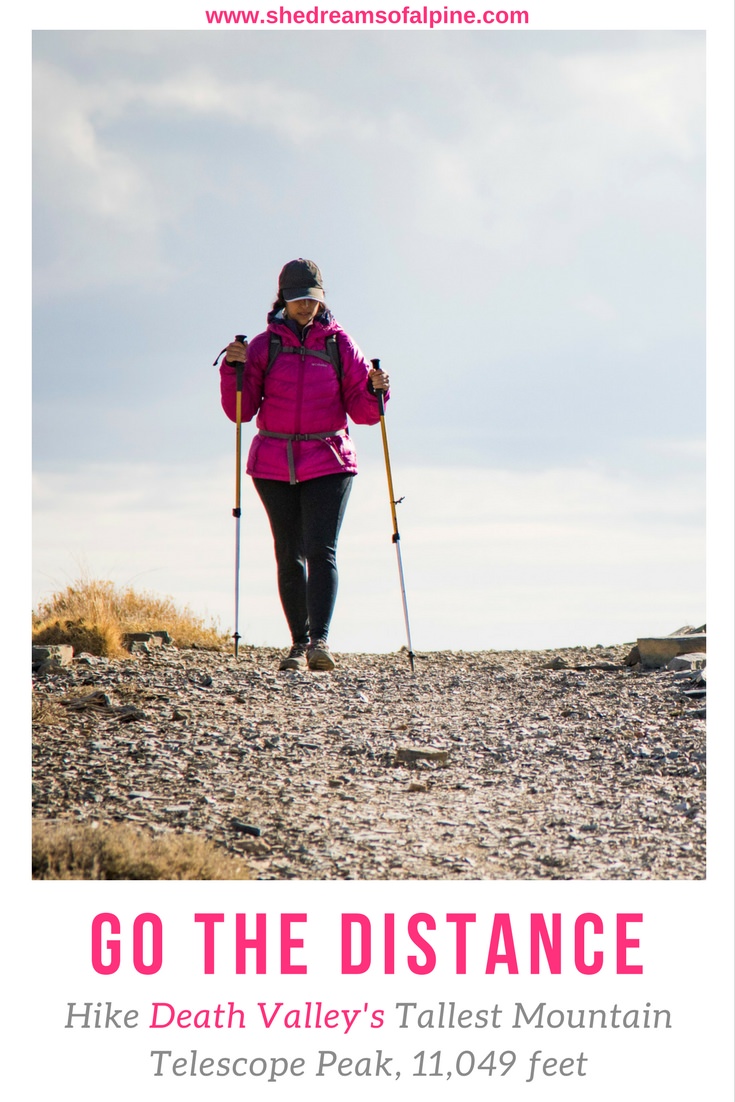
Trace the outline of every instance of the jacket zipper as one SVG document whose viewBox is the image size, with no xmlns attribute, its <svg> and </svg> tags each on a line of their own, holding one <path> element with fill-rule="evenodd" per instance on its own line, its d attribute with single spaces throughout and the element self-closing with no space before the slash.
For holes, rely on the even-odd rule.
<svg viewBox="0 0 735 1102">
<path fill-rule="evenodd" d="M 305 329 L 300 341 L 300 354 L 299 375 L 297 387 L 296 423 L 295 431 L 296 435 L 301 433 L 301 425 L 303 398 L 306 348 L 305 344 L 306 334 Z M 298 483 L 298 477 L 295 481 Z"/>
</svg>

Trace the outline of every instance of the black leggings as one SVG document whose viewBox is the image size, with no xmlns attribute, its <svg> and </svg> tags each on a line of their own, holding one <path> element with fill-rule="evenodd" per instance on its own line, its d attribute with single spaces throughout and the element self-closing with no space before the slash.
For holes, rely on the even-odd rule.
<svg viewBox="0 0 735 1102">
<path fill-rule="evenodd" d="M 333 474 L 298 483 L 254 478 L 253 482 L 267 512 L 273 536 L 277 565 L 279 595 L 294 644 L 327 638 L 337 593 L 338 581 L 336 550 L 339 533 L 354 475 Z"/>
</svg>

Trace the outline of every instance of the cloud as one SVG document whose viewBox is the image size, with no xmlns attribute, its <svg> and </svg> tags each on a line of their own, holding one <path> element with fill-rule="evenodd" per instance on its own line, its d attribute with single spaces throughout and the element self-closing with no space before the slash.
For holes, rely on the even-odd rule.
<svg viewBox="0 0 735 1102">
<path fill-rule="evenodd" d="M 392 415 L 413 461 L 519 466 L 578 465 L 586 458 L 638 465 L 640 440 L 696 434 L 703 410 L 703 191 L 698 147 L 702 132 L 703 36 L 545 33 L 495 36 L 468 32 L 411 36 L 391 34 L 42 34 L 37 38 L 36 249 L 36 455 L 46 465 L 59 457 L 213 455 L 223 440 L 208 365 L 233 332 L 260 330 L 281 264 L 291 255 L 313 255 L 323 267 L 335 313 L 370 355 L 379 351 L 393 367 L 396 389 Z"/>
<path fill-rule="evenodd" d="M 271 132 L 295 146 L 303 146 L 325 134 L 330 128 L 330 111 L 325 114 L 325 106 L 315 94 L 303 89 L 293 89 L 275 82 L 272 77 L 260 78 L 218 74 L 202 66 L 197 66 L 175 78 L 169 77 L 147 84 L 122 84 L 119 90 L 128 103 L 140 102 L 164 115 L 180 112 L 196 117 L 211 117 Z"/>
<path fill-rule="evenodd" d="M 38 61 L 34 77 L 34 133 L 35 155 L 34 180 L 37 217 L 36 248 L 43 258 L 35 270 L 36 290 L 42 295 L 52 289 L 70 290 L 137 280 L 143 283 L 171 278 L 172 269 L 165 257 L 159 232 L 166 223 L 165 207 L 142 161 L 118 149 L 99 133 L 99 118 L 120 110 L 113 88 L 102 86 L 91 87 L 54 65 Z"/>
<path fill-rule="evenodd" d="M 55 293 L 68 294 L 125 284 L 158 289 L 181 276 L 180 264 L 174 258 L 177 248 L 195 235 L 203 217 L 217 225 L 217 203 L 228 209 L 241 205 L 246 195 L 251 205 L 273 214 L 269 173 L 283 163 L 283 158 L 319 141 L 354 143 L 358 134 L 376 130 L 375 124 L 356 120 L 345 111 L 316 95 L 275 81 L 269 71 L 264 77 L 219 72 L 213 56 L 210 65 L 197 64 L 171 75 L 164 67 L 134 78 L 114 72 L 75 73 L 73 67 L 39 59 L 34 67 L 35 191 L 37 235 L 36 290 L 41 297 Z M 225 126 L 215 158 L 205 159 L 206 134 L 189 134 L 185 125 L 212 122 Z M 268 161 L 253 146 L 252 133 L 283 145 Z"/>
<path fill-rule="evenodd" d="M 621 49 L 584 48 L 584 36 L 571 36 L 565 52 L 554 38 L 533 36 L 522 54 L 496 43 L 480 52 L 470 35 L 453 36 L 443 52 L 427 37 L 423 49 L 399 58 L 391 38 L 350 35 L 354 87 L 330 71 L 331 37 L 302 38 L 297 52 L 292 36 L 261 36 L 245 60 L 214 49 L 218 36 L 200 36 L 197 58 L 181 36 L 161 36 L 161 60 L 103 51 L 100 64 L 75 72 L 72 65 L 39 60 L 36 67 L 37 197 L 56 241 L 56 259 L 40 269 L 39 289 L 143 280 L 153 285 L 176 277 L 168 238 L 171 230 L 192 232 L 187 223 L 208 199 L 232 210 L 246 193 L 249 203 L 270 216 L 269 192 L 285 181 L 315 176 L 313 199 L 327 193 L 337 218 L 343 206 L 376 210 L 400 249 L 402 238 L 482 249 L 498 278 L 531 263 L 568 263 L 591 229 L 620 215 L 648 229 L 671 216 L 673 206 L 698 201 L 686 179 L 690 168 L 696 173 L 702 149 L 703 56 L 701 38 L 657 40 L 657 47 Z M 291 72 L 294 57 L 305 54 L 317 76 L 306 91 Z M 368 96 L 363 89 L 360 66 L 381 69 L 380 85 Z M 212 159 L 207 132 L 190 126 L 222 127 Z M 346 188 L 330 189 L 346 173 Z"/>
<path fill-rule="evenodd" d="M 570 56 L 562 63 L 561 70 L 570 96 L 578 105 L 580 116 L 588 124 L 588 135 L 613 155 L 623 133 L 627 145 L 634 141 L 641 153 L 650 151 L 649 142 L 655 140 L 657 150 L 677 160 L 691 161 L 702 156 L 704 137 L 700 121 L 704 110 L 703 55 L 703 38 L 695 37 L 687 43 L 661 50 L 641 50 L 632 55 L 618 51 Z M 612 128 L 599 126 L 602 118 L 614 124 Z"/>
<path fill-rule="evenodd" d="M 437 126 L 432 111 L 394 121 L 413 160 L 414 218 L 430 235 L 484 242 L 493 256 L 504 256 L 503 272 L 513 263 L 513 250 L 521 262 L 553 255 L 558 266 L 571 258 L 579 241 L 596 225 L 626 211 L 644 227 L 659 224 L 676 202 L 699 202 L 703 148 L 704 79 L 702 44 L 698 39 L 676 47 L 642 50 L 585 51 L 577 41 L 567 54 L 530 47 L 522 62 L 517 55 L 500 61 L 494 73 L 468 65 L 452 89 L 452 98 L 443 110 L 451 115 L 454 126 Z M 684 176 L 690 191 L 675 186 Z"/>
</svg>

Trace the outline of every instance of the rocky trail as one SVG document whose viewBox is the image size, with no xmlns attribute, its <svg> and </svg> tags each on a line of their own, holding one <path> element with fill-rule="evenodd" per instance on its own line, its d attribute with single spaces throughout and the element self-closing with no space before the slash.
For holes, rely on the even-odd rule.
<svg viewBox="0 0 735 1102">
<path fill-rule="evenodd" d="M 414 676 L 405 655 L 342 654 L 333 673 L 276 672 L 279 651 L 242 647 L 240 656 L 162 645 L 118 661 L 80 655 L 71 664 L 38 672 L 34 680 L 34 816 L 92 823 L 124 821 L 155 831 L 196 831 L 232 852 L 245 853 L 258 879 L 699 879 L 705 876 L 705 722 L 691 672 L 625 666 L 630 645 L 535 652 L 437 652 L 418 655 Z"/>
</svg>

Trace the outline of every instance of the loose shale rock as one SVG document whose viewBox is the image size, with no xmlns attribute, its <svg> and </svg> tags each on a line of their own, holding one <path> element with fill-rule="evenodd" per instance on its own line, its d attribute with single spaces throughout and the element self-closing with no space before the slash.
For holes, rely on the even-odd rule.
<svg viewBox="0 0 735 1102">
<path fill-rule="evenodd" d="M 34 691 L 34 815 L 89 823 L 127 821 L 152 830 L 198 833 L 234 853 L 244 853 L 260 879 L 702 879 L 705 874 L 705 728 L 701 698 L 684 695 L 707 685 L 700 672 L 624 666 L 629 647 L 563 648 L 545 652 L 419 653 L 414 676 L 405 655 L 338 654 L 334 673 L 276 672 L 282 651 L 240 647 L 240 657 L 168 645 L 151 647 L 150 654 L 92 663 L 82 657 L 37 676 Z"/>
</svg>

